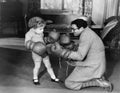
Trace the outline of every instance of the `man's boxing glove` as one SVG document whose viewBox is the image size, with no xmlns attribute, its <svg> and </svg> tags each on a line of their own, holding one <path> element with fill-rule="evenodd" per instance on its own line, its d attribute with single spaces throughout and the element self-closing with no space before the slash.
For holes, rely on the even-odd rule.
<svg viewBox="0 0 120 93">
<path fill-rule="evenodd" d="M 50 54 L 51 54 L 51 48 L 52 44 L 53 44 L 59 40 L 60 35 L 61 34 L 55 31 L 57 30 L 54 30 L 50 32 L 49 33 L 47 37 L 44 37 L 44 41 L 45 41 L 47 49 L 46 47 L 47 50 L 47 53 Z"/>
<path fill-rule="evenodd" d="M 48 54 L 52 54 L 51 48 L 53 44 L 48 44 L 47 43 L 46 48 Z"/>
<path fill-rule="evenodd" d="M 74 50 L 75 44 L 74 40 L 73 42 L 72 40 L 69 44 L 62 46 L 65 48 L 70 50 Z"/>
<path fill-rule="evenodd" d="M 58 41 L 59 37 L 60 37 L 60 33 L 56 32 L 56 30 L 54 30 L 50 32 L 47 37 L 44 38 L 45 43 L 47 44 L 56 43 L 54 42 Z"/>
<path fill-rule="evenodd" d="M 74 50 L 75 44 L 75 42 L 71 40 L 69 35 L 68 34 L 64 34 L 60 36 L 60 40 L 59 41 L 60 45 L 64 47 L 66 49 Z"/>
<path fill-rule="evenodd" d="M 71 52 L 69 49 L 65 49 L 61 46 L 60 45 L 57 41 L 56 43 L 52 45 L 51 50 L 54 54 L 60 57 L 62 57 L 66 59 L 67 59 Z"/>
<path fill-rule="evenodd" d="M 60 40 L 59 41 L 60 45 L 64 45 L 62 46 L 70 44 L 71 40 L 69 35 L 68 34 L 64 34 L 60 36 Z"/>
</svg>

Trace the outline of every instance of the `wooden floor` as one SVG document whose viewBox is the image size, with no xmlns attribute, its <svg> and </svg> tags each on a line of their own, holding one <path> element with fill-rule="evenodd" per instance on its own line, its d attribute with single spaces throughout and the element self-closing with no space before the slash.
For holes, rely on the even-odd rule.
<svg viewBox="0 0 120 93">
<path fill-rule="evenodd" d="M 45 69 L 43 63 L 40 71 L 40 80 L 41 84 L 40 86 L 36 86 L 32 84 L 32 72 L 33 64 L 30 52 L 25 50 L 24 46 L 24 38 L 1 38 L 0 41 L 0 93 L 27 93 L 25 92 L 34 93 L 73 93 L 106 93 L 106 91 L 100 88 L 96 88 L 94 87 L 85 89 L 78 91 L 74 91 L 66 89 L 62 83 L 58 84 L 59 83 L 54 83 L 50 81 L 50 78 L 48 74 Z M 113 93 L 120 93 L 120 59 L 119 55 L 114 55 L 114 52 L 107 50 L 106 51 L 107 64 L 106 77 L 113 83 L 114 87 Z M 59 64 L 56 57 L 51 57 L 54 59 L 51 59 L 52 65 L 57 76 L 60 76 L 62 79 L 65 75 L 65 72 L 58 74 L 59 70 L 58 71 L 59 66 L 58 66 Z"/>
</svg>

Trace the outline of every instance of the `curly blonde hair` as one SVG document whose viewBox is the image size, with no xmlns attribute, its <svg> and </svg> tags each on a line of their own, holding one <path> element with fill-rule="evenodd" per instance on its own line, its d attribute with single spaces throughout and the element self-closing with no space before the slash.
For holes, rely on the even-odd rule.
<svg viewBox="0 0 120 93">
<path fill-rule="evenodd" d="M 36 28 L 38 23 L 41 24 L 45 24 L 45 21 L 40 17 L 36 17 L 38 16 L 34 17 L 33 17 L 29 19 L 28 23 L 28 27 L 31 28 L 33 27 Z"/>
</svg>

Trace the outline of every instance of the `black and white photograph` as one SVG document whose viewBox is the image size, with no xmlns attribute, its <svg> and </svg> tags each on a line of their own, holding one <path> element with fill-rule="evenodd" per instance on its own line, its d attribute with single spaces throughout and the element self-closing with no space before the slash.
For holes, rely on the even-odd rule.
<svg viewBox="0 0 120 93">
<path fill-rule="evenodd" d="M 120 0 L 0 0 L 0 93 L 120 93 L 120 30 Z"/>
</svg>

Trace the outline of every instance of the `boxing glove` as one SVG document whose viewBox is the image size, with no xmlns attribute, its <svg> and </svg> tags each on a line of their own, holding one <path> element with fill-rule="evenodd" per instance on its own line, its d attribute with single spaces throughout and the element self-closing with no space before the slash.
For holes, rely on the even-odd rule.
<svg viewBox="0 0 120 93">
<path fill-rule="evenodd" d="M 63 47 L 70 50 L 74 50 L 75 44 L 74 40 L 73 42 L 72 40 L 68 45 L 64 45 Z"/>
<path fill-rule="evenodd" d="M 59 40 L 60 45 L 67 49 L 74 50 L 75 44 L 75 42 L 71 40 L 69 35 L 68 34 L 64 34 L 60 36 L 60 42 Z"/>
<path fill-rule="evenodd" d="M 27 41 L 25 45 L 27 49 L 32 51 L 41 56 L 44 57 L 47 55 L 46 50 L 46 45 L 42 42 L 34 42 L 30 40 L 28 41 Z"/>
<path fill-rule="evenodd" d="M 64 45 L 62 46 L 70 44 L 71 40 L 69 35 L 68 34 L 64 34 L 60 36 L 60 40 L 59 41 L 60 45 Z"/>
<path fill-rule="evenodd" d="M 64 57 L 63 58 L 67 59 L 71 52 L 69 49 L 66 49 L 61 46 L 60 45 L 57 41 L 56 43 L 54 43 L 51 47 L 51 49 L 52 53 L 53 53 L 58 56 L 60 57 Z"/>
<path fill-rule="evenodd" d="M 48 37 L 45 37 L 44 40 L 46 44 L 54 43 L 59 40 L 60 35 L 61 34 L 55 31 L 57 30 L 52 30 L 54 31 L 49 32 Z"/>
<path fill-rule="evenodd" d="M 43 57 L 46 57 L 47 56 L 46 49 L 46 45 L 42 42 L 35 42 L 33 48 L 32 46 L 32 51 L 39 55 Z"/>
<path fill-rule="evenodd" d="M 48 44 L 47 43 L 46 48 L 48 54 L 52 54 L 51 48 L 53 44 Z"/>
</svg>

